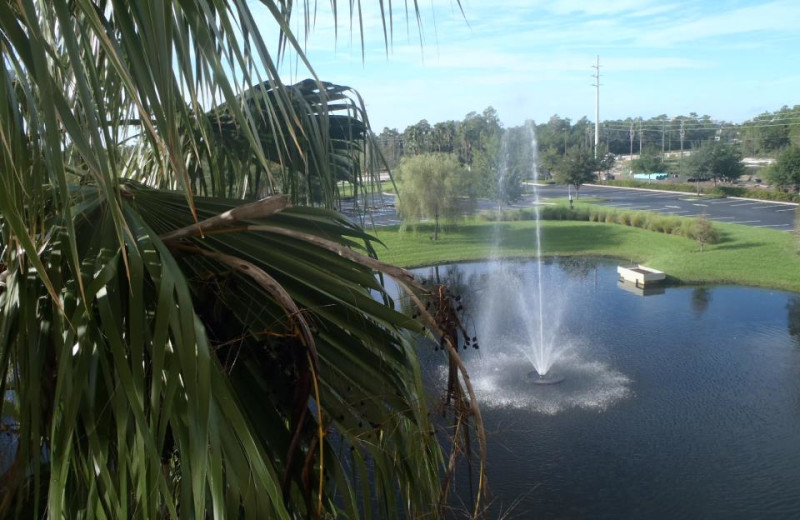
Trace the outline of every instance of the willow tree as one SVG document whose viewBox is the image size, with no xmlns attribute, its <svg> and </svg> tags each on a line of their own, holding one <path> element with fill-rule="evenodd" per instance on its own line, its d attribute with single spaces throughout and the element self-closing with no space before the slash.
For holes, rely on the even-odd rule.
<svg viewBox="0 0 800 520">
<path fill-rule="evenodd" d="M 407 273 L 377 261 L 371 237 L 333 211 L 338 179 L 362 184 L 372 143 L 368 123 L 356 93 L 315 79 L 291 86 L 280 83 L 273 50 L 265 43 L 246 0 L 188 2 L 175 0 L 21 0 L 0 3 L 0 183 L 0 364 L 4 419 L 19 444 L 5 453 L 0 514 L 28 517 L 77 518 L 245 517 L 249 518 L 418 516 L 442 510 L 458 442 L 449 456 L 438 444 L 409 334 L 434 333 L 448 349 L 451 375 L 448 398 L 456 404 L 456 433 L 481 420 L 456 350 L 458 330 L 444 293 L 430 294 Z M 414 321 L 396 311 L 375 274 L 390 275 L 419 307 L 422 318 Z M 263 0 L 282 34 L 277 51 L 298 46 L 288 27 L 294 3 Z"/>
<path fill-rule="evenodd" d="M 434 219 L 434 229 L 433 240 L 439 240 L 440 220 L 453 218 L 465 212 L 473 212 L 476 200 L 474 193 L 478 183 L 475 174 L 460 164 L 456 156 L 452 154 L 430 153 L 403 158 L 399 167 L 399 193 L 400 199 L 398 209 L 404 220 L 417 221 L 425 217 Z"/>
</svg>

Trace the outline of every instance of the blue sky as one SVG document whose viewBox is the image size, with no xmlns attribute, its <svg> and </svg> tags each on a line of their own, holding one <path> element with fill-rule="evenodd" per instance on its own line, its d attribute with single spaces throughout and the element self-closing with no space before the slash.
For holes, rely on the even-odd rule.
<svg viewBox="0 0 800 520">
<path fill-rule="evenodd" d="M 507 127 L 522 124 L 527 118 L 545 122 L 553 113 L 576 119 L 586 115 L 593 121 L 595 97 L 592 74 L 596 54 L 601 62 L 601 120 L 635 116 L 676 115 L 696 112 L 717 119 L 739 122 L 786 105 L 800 104 L 800 0 L 751 1 L 557 0 L 462 0 L 466 21 L 454 0 L 421 0 L 423 44 L 413 17 L 408 28 L 402 0 L 395 0 L 393 41 L 387 58 L 377 1 L 363 0 L 365 52 L 363 60 L 357 26 L 352 33 L 348 13 L 340 13 L 338 38 L 334 38 L 334 25 L 328 2 L 319 2 L 315 27 L 307 42 L 307 55 L 321 79 L 351 86 L 364 97 L 373 128 L 378 132 L 385 126 L 401 129 L 424 118 L 432 123 L 452 119 L 461 120 L 470 110 L 479 112 L 491 104 Z M 283 78 L 289 81 L 309 76 L 286 65 Z"/>
</svg>

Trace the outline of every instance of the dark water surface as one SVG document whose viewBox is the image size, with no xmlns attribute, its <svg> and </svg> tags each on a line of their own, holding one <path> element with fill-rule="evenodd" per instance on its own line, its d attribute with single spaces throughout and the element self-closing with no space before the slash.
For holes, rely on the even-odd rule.
<svg viewBox="0 0 800 520">
<path fill-rule="evenodd" d="M 548 338 L 570 351 L 551 370 L 566 376 L 565 382 L 548 388 L 531 385 L 524 380 L 531 367 L 524 352 L 535 305 L 535 267 L 532 262 L 476 263 L 439 267 L 439 276 L 454 283 L 464 297 L 467 313 L 475 325 L 481 348 L 464 353 L 480 398 L 490 442 L 489 482 L 495 501 L 493 517 L 519 500 L 510 518 L 743 518 L 800 518 L 800 295 L 742 287 L 668 288 L 661 294 L 643 297 L 617 287 L 616 264 L 589 260 L 554 260 L 544 266 L 545 321 Z M 441 384 L 439 369 L 429 369 L 431 384 Z M 434 268 L 416 270 L 419 275 L 435 278 Z"/>
</svg>

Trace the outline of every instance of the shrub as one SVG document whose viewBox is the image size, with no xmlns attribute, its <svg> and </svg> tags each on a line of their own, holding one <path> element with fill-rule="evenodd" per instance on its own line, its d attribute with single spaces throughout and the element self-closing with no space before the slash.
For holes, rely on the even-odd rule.
<svg viewBox="0 0 800 520">
<path fill-rule="evenodd" d="M 688 238 L 692 238 L 692 229 L 694 221 L 687 219 L 682 219 L 680 228 L 675 233 Z"/>
<path fill-rule="evenodd" d="M 680 234 L 681 225 L 681 221 L 676 217 L 666 217 L 662 219 L 661 226 L 661 232 L 668 234 Z"/>
<path fill-rule="evenodd" d="M 715 186 L 713 187 L 701 187 L 700 191 L 704 194 L 714 196 L 730 196 L 752 198 L 763 200 L 792 201 L 800 201 L 800 194 L 790 194 L 779 190 L 771 189 L 759 189 L 747 188 L 739 186 Z M 633 180 L 612 180 L 599 182 L 599 184 L 622 187 L 647 188 L 656 188 L 660 190 L 681 192 L 688 193 L 695 193 L 696 189 L 695 185 L 690 183 L 677 183 L 661 181 L 657 183 L 651 183 Z"/>
<path fill-rule="evenodd" d="M 691 232 L 691 238 L 697 241 L 700 246 L 702 252 L 705 244 L 713 244 L 718 242 L 720 238 L 719 232 L 714 227 L 712 222 L 704 215 L 699 215 L 692 223 L 690 228 Z"/>
<path fill-rule="evenodd" d="M 630 220 L 631 226 L 636 227 L 643 228 L 645 221 L 645 217 L 643 213 L 639 212 L 635 212 L 631 214 Z"/>
</svg>

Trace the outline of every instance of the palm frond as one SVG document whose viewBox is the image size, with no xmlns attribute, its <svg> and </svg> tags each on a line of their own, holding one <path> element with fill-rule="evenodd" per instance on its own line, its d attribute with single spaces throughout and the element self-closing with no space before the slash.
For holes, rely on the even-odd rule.
<svg viewBox="0 0 800 520">
<path fill-rule="evenodd" d="M 362 100 L 349 89 L 312 79 L 290 87 L 281 83 L 275 63 L 245 0 L 195 2 L 21 0 L 0 5 L 0 237 L 3 245 L 0 272 L 0 390 L 12 396 L 0 405 L 0 415 L 13 408 L 20 445 L 1 481 L 0 513 L 29 517 L 171 518 L 221 517 L 276 518 L 332 516 L 405 518 L 437 513 L 446 494 L 439 485 L 449 462 L 437 440 L 410 335 L 430 331 L 448 345 L 452 376 L 448 396 L 456 404 L 458 425 L 481 418 L 456 352 L 455 320 L 425 312 L 423 298 L 434 298 L 404 272 L 376 261 L 373 238 L 332 211 L 338 179 L 358 184 L 376 163 Z M 397 277 L 418 302 L 424 323 L 396 311 L 378 279 L 381 274 Z M 303 53 L 288 27 L 294 3 L 263 0 L 283 34 L 282 44 Z M 253 204 L 252 199 L 279 192 L 287 196 Z M 288 207 L 289 199 L 317 207 Z"/>
</svg>

